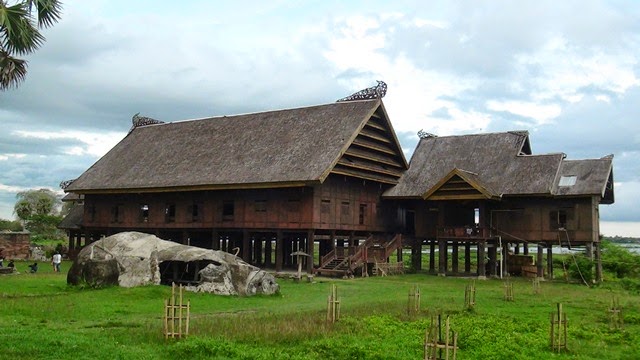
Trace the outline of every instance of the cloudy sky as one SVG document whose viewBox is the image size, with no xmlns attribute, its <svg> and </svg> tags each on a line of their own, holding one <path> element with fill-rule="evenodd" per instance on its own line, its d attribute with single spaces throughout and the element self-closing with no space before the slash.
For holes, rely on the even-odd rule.
<svg viewBox="0 0 640 360">
<path fill-rule="evenodd" d="M 44 187 L 58 190 L 59 181 L 76 178 L 125 135 L 136 112 L 164 121 L 243 113 L 329 103 L 384 79 L 389 88 L 384 103 L 409 160 L 420 130 L 443 135 L 528 129 L 534 153 L 565 152 L 569 159 L 597 158 L 614 153 L 616 204 L 600 206 L 605 235 L 640 235 L 640 2 L 634 1 L 346 1 L 177 1 L 65 0 L 63 18 L 55 27 L 45 30 L 46 42 L 38 52 L 29 56 L 29 77 L 19 88 L 0 93 L 0 218 L 13 218 L 12 209 L 17 191 Z"/>
</svg>

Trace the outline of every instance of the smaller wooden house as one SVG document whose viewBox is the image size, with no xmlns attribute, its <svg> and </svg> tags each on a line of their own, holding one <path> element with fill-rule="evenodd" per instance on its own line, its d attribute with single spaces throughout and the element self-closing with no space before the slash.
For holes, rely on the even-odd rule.
<svg viewBox="0 0 640 360">
<path fill-rule="evenodd" d="M 470 273 L 470 251 L 472 247 L 477 251 L 477 267 L 475 271 L 479 276 L 494 275 L 498 272 L 508 273 L 509 256 L 518 254 L 521 248 L 526 257 L 530 246 L 538 246 L 538 275 L 543 276 L 542 255 L 544 248 L 548 250 L 547 272 L 552 272 L 552 246 L 599 248 L 599 204 L 613 204 L 613 185 L 612 156 L 587 160 L 567 160 L 564 153 L 536 155 L 532 154 L 528 131 L 509 132 L 438 137 L 428 136 L 421 139 L 410 162 L 409 168 L 401 178 L 398 184 L 383 194 L 384 199 L 395 202 L 398 209 L 398 226 L 413 236 L 414 263 L 419 264 L 423 244 L 431 248 L 430 270 L 440 273 Z M 465 253 L 464 271 L 458 267 L 458 248 L 463 246 Z M 436 268 L 435 248 L 439 248 Z M 449 261 L 449 248 L 453 252 Z"/>
</svg>

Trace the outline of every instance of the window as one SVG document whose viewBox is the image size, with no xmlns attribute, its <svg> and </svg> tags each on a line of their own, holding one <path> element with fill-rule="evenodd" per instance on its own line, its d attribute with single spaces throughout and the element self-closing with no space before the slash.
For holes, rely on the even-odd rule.
<svg viewBox="0 0 640 360">
<path fill-rule="evenodd" d="M 341 223 L 346 224 L 350 223 L 350 202 L 346 201 L 342 201 L 341 204 L 341 214 L 340 212 L 341 219 Z"/>
<path fill-rule="evenodd" d="M 566 176 L 561 176 L 558 186 L 572 186 L 576 184 L 577 176 L 573 175 L 568 175 Z"/>
<path fill-rule="evenodd" d="M 176 207 L 175 204 L 167 204 L 165 208 L 165 222 L 170 223 L 175 222 L 176 211 Z"/>
<path fill-rule="evenodd" d="M 266 200 L 255 200 L 254 205 L 255 212 L 266 212 Z"/>
<path fill-rule="evenodd" d="M 327 199 L 322 199 L 321 202 L 321 213 L 328 214 L 330 213 L 331 207 L 331 200 Z"/>
<path fill-rule="evenodd" d="M 300 212 L 300 200 L 298 199 L 289 199 L 287 204 L 288 210 L 289 212 L 296 213 Z"/>
<path fill-rule="evenodd" d="M 111 219 L 113 223 L 118 223 L 122 222 L 124 214 L 123 211 L 123 206 L 122 204 L 118 204 L 112 207 L 112 219 Z"/>
<path fill-rule="evenodd" d="M 550 214 L 550 229 L 552 230 L 565 229 L 567 228 L 567 218 L 568 218 L 566 210 L 559 210 L 555 211 L 551 211 Z"/>
<path fill-rule="evenodd" d="M 149 205 L 147 204 L 142 204 L 140 207 L 140 222 L 148 222 L 149 218 Z"/>
<path fill-rule="evenodd" d="M 198 222 L 202 220 L 202 207 L 200 204 L 194 203 L 194 204 L 190 206 L 188 210 L 191 215 L 191 221 L 194 222 Z"/>
<path fill-rule="evenodd" d="M 229 221 L 233 220 L 234 216 L 234 202 L 232 201 L 224 201 L 223 204 L 222 213 L 223 221 Z"/>
<path fill-rule="evenodd" d="M 96 217 L 96 209 L 94 204 L 91 204 L 88 208 L 88 216 L 89 222 L 94 222 Z"/>
<path fill-rule="evenodd" d="M 359 209 L 359 223 L 360 225 L 364 225 L 365 224 L 367 209 L 367 205 L 365 204 L 360 204 Z"/>
</svg>

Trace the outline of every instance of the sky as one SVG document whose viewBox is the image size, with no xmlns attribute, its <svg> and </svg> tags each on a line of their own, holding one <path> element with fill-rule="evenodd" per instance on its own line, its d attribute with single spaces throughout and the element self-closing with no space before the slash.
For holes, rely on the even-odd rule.
<svg viewBox="0 0 640 360">
<path fill-rule="evenodd" d="M 640 237 L 640 33 L 640 1 L 404 1 L 177 1 L 65 0 L 61 22 L 43 32 L 47 40 L 37 52 L 26 57 L 29 63 L 27 79 L 19 88 L 0 93 L 0 218 L 12 219 L 16 193 L 30 189 L 49 188 L 59 192 L 59 183 L 79 176 L 127 134 L 135 113 L 167 122 L 213 116 L 246 113 L 329 103 L 383 80 L 389 85 L 384 105 L 409 161 L 421 130 L 441 136 L 528 129 L 534 154 L 564 152 L 568 159 L 598 158 L 614 153 L 615 204 L 599 207 L 603 234 Z"/>
</svg>

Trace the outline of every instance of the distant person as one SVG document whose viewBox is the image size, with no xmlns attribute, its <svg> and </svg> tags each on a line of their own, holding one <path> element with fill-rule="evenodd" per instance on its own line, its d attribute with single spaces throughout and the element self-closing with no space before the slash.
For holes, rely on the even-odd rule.
<svg viewBox="0 0 640 360">
<path fill-rule="evenodd" d="M 7 267 L 14 269 L 15 269 L 15 265 L 13 260 L 10 260 Z"/>
<path fill-rule="evenodd" d="M 1 254 L 0 255 L 0 267 L 3 267 L 4 256 Z"/>
<path fill-rule="evenodd" d="M 52 263 L 54 271 L 55 272 L 60 272 L 60 266 L 62 258 L 62 256 L 56 251 L 52 258 Z"/>
<path fill-rule="evenodd" d="M 32 273 L 36 273 L 38 270 L 38 266 L 37 262 L 35 262 L 31 265 L 29 265 L 30 271 Z"/>
</svg>

